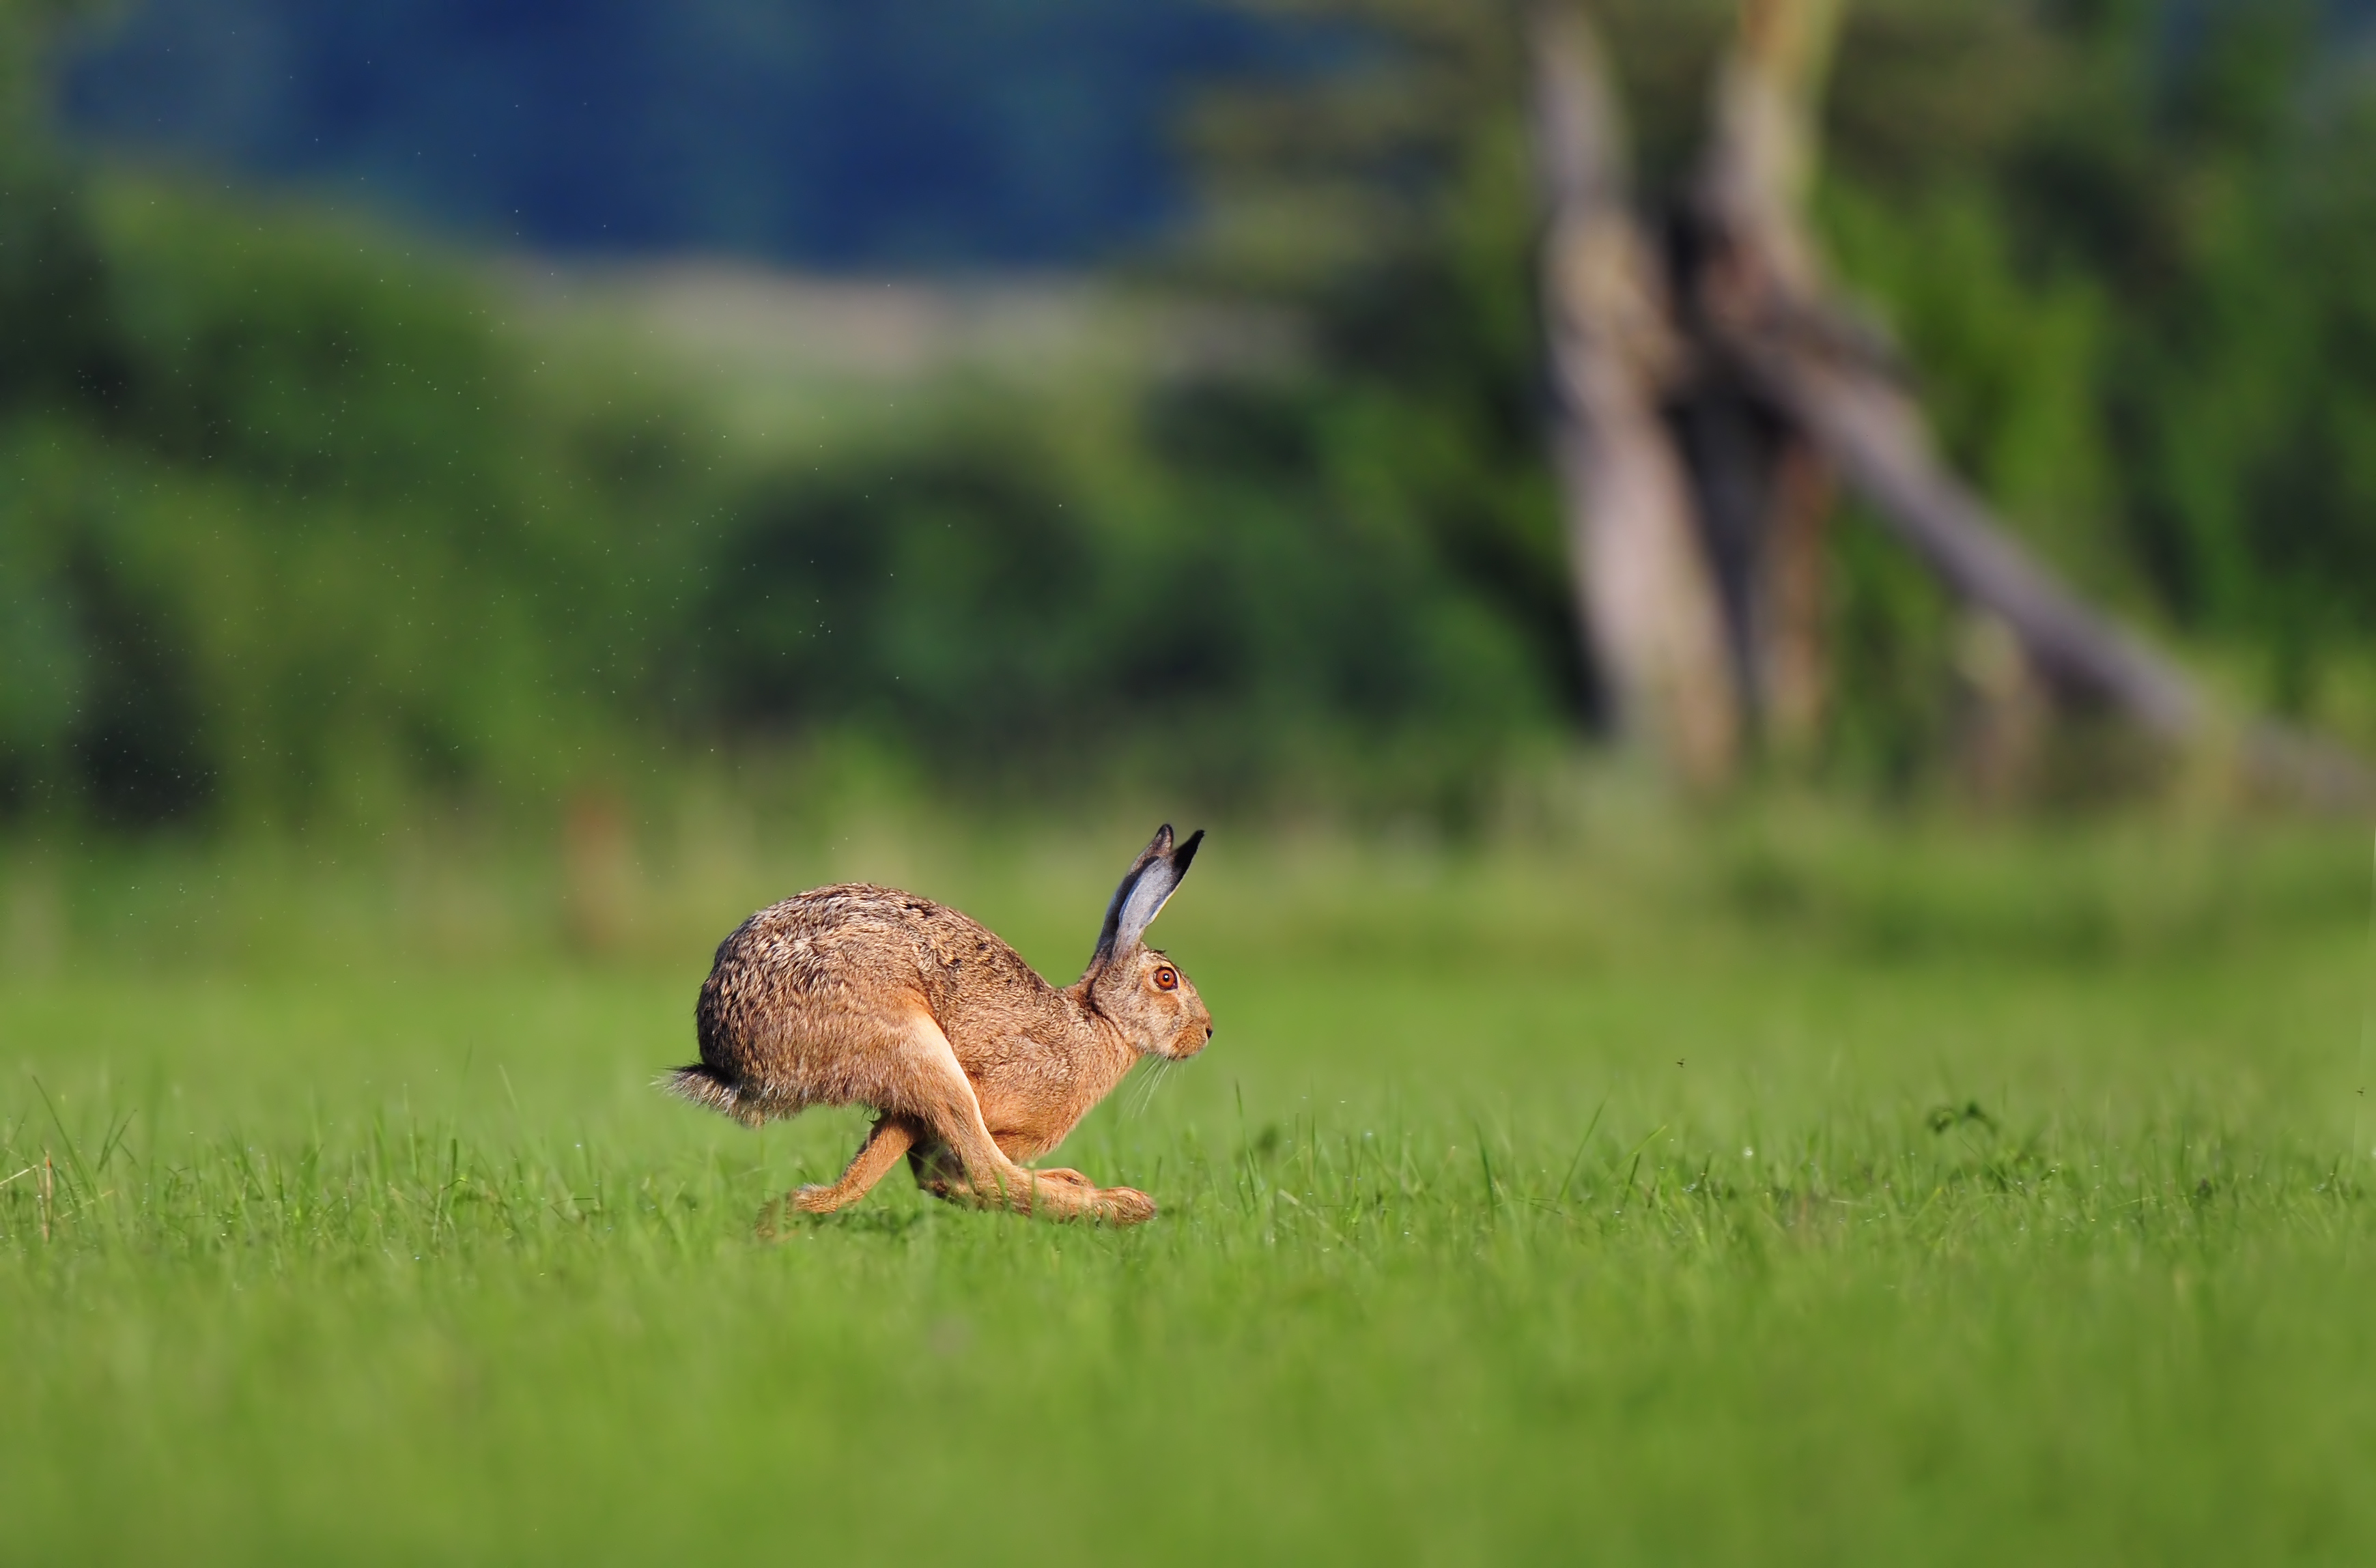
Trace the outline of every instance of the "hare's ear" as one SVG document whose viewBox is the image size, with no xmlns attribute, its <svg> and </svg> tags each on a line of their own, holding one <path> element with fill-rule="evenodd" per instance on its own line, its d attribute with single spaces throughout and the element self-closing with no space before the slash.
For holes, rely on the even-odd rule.
<svg viewBox="0 0 2376 1568">
<path fill-rule="evenodd" d="M 1110 903 L 1091 967 L 1102 966 L 1120 953 L 1131 952 L 1140 944 L 1145 932 L 1186 873 L 1205 834 L 1201 829 L 1175 847 L 1171 826 L 1165 823 L 1123 878 Z"/>
</svg>

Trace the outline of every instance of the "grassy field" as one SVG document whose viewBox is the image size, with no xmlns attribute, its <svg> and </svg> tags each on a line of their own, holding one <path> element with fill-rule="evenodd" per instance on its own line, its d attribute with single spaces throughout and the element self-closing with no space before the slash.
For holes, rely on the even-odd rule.
<svg viewBox="0 0 2376 1568">
<path fill-rule="evenodd" d="M 849 1215 L 754 1234 L 774 1194 L 838 1169 L 862 1119 L 825 1111 L 754 1134 L 659 1097 L 648 1078 L 691 1053 L 690 1004 L 711 943 L 757 901 L 830 876 L 875 873 L 967 907 L 1067 979 L 1139 826 L 968 850 L 955 830 L 646 861 L 631 921 L 596 956 L 568 949 L 553 877 L 505 864 L 327 868 L 253 850 L 14 863 L 18 956 L 0 996 L 0 1561 L 826 1560 L 2345 1562 L 2376 1556 L 2376 1208 L 2370 1201 L 2370 846 L 2362 835 L 2149 821 L 2064 830 L 1852 825 L 1785 814 L 1698 826 L 1622 821 L 1482 849 L 1218 834 L 1158 931 L 1217 1013 L 1213 1049 L 1158 1082 L 1135 1077 L 1063 1149 L 1061 1161 L 1151 1192 L 1164 1214 L 1139 1231 L 1069 1229 L 939 1206 L 893 1180 Z"/>
</svg>

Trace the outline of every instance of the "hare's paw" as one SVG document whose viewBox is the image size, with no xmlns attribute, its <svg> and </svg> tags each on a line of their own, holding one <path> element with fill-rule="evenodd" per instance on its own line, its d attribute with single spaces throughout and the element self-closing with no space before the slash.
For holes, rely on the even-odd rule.
<svg viewBox="0 0 2376 1568">
<path fill-rule="evenodd" d="M 1059 1182 L 1068 1186 L 1092 1192 L 1096 1191 L 1096 1183 L 1081 1172 L 1068 1168 L 1040 1169 L 1034 1173 L 1042 1182 Z"/>
<path fill-rule="evenodd" d="M 1158 1212 L 1157 1205 L 1146 1194 L 1125 1186 L 1099 1189 L 1089 1212 L 1093 1217 L 1111 1225 L 1127 1226 L 1144 1223 L 1155 1218 Z"/>
<path fill-rule="evenodd" d="M 787 1194 L 785 1200 L 786 1207 L 814 1215 L 831 1214 L 843 1205 L 841 1195 L 834 1187 L 815 1184 L 805 1184 Z"/>
</svg>

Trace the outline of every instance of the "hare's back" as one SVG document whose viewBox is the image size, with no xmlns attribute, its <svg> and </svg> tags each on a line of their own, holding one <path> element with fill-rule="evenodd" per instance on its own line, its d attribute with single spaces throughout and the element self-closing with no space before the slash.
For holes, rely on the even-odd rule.
<svg viewBox="0 0 2376 1568">
<path fill-rule="evenodd" d="M 705 1041 L 717 1030 L 742 1036 L 769 1032 L 793 1011 L 816 1004 L 878 1013 L 904 1011 L 918 1002 L 940 1015 L 960 983 L 1037 979 L 1008 945 L 971 919 L 923 897 L 861 883 L 817 888 L 755 912 L 721 944 L 701 998 L 700 1021 Z"/>
<path fill-rule="evenodd" d="M 915 982 L 928 929 L 955 913 L 912 895 L 866 885 L 843 885 L 814 889 L 755 912 L 723 941 L 716 955 L 712 978 L 734 971 L 766 980 L 768 991 L 788 995 L 813 995 L 885 982 Z"/>
</svg>

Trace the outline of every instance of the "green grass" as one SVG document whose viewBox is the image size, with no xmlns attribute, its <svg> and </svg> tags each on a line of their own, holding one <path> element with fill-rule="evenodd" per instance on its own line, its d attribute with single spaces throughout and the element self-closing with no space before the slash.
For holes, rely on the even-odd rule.
<svg viewBox="0 0 2376 1568">
<path fill-rule="evenodd" d="M 0 1190 L 0 1561 L 621 1561 L 724 1556 L 1017 1561 L 2365 1562 L 2376 1549 L 2376 1213 L 2368 1195 L 2369 845 L 2358 836 L 2136 823 L 2088 832 L 1905 828 L 1776 817 L 1681 831 L 1623 823 L 1481 852 L 1218 836 L 1158 931 L 1214 1005 L 1220 1031 L 1204 1059 L 1119 1094 L 1062 1150 L 1062 1162 L 1149 1190 L 1165 1212 L 1144 1230 L 1071 1229 L 942 1207 L 893 1181 L 849 1215 L 754 1237 L 770 1196 L 838 1168 L 861 1119 L 823 1111 L 755 1135 L 655 1095 L 650 1074 L 690 1054 L 690 1003 L 711 943 L 765 892 L 876 868 L 982 915 L 1051 973 L 1077 964 L 1126 843 L 793 849 L 645 888 L 658 909 L 607 957 L 571 957 L 540 928 L 534 868 L 487 868 L 472 958 L 367 873 L 255 872 L 253 855 L 45 864 L 62 924 L 54 966 L 0 980 L 0 1177 L 51 1161 Z"/>
</svg>

